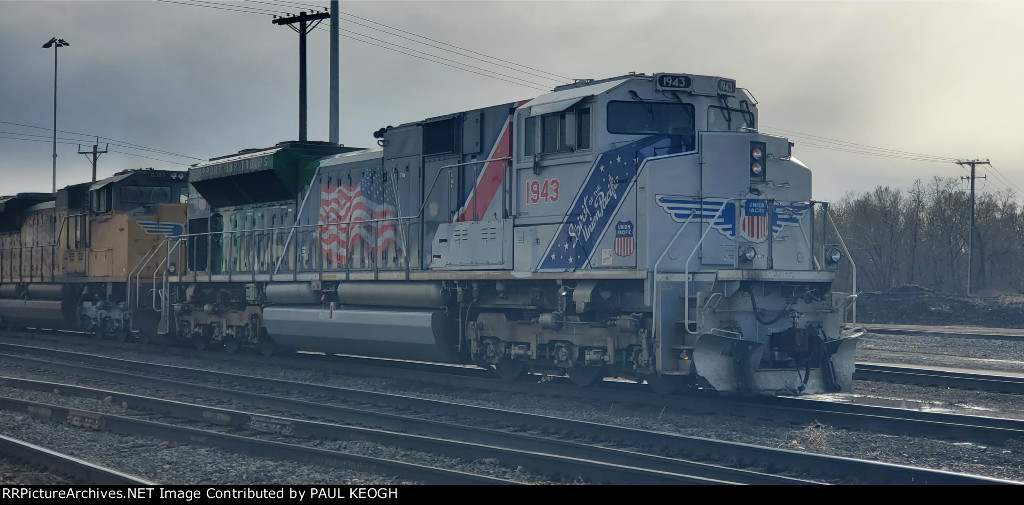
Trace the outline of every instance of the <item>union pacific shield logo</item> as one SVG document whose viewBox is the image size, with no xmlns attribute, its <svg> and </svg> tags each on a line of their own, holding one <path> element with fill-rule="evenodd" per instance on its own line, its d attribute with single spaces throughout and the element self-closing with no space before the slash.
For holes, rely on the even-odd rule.
<svg viewBox="0 0 1024 505">
<path fill-rule="evenodd" d="M 623 257 L 627 257 L 633 254 L 635 250 L 634 225 L 631 221 L 624 222 L 620 221 L 616 223 L 616 233 L 614 245 L 614 251 L 616 255 Z"/>
<path fill-rule="evenodd" d="M 656 195 L 656 203 L 678 223 L 687 223 L 694 221 L 707 223 L 728 239 L 742 238 L 749 241 L 760 242 L 766 240 L 770 233 L 772 237 L 778 238 L 787 226 L 800 226 L 801 221 L 811 208 L 809 202 L 790 202 L 786 203 L 773 200 L 759 199 L 742 200 L 709 197 L 705 198 L 677 195 Z"/>
<path fill-rule="evenodd" d="M 769 226 L 768 219 L 768 204 L 767 200 L 761 199 L 751 199 L 745 201 L 741 208 L 743 213 L 740 229 L 742 237 L 755 242 L 760 242 L 764 240 L 767 235 Z"/>
</svg>

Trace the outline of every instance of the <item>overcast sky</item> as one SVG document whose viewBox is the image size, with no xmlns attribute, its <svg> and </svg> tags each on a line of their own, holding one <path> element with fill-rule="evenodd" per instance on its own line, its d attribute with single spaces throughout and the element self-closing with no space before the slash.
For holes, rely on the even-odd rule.
<svg viewBox="0 0 1024 505">
<path fill-rule="evenodd" d="M 341 6 L 341 143 L 353 146 L 373 147 L 372 132 L 380 127 L 534 97 L 570 78 L 604 78 L 632 72 L 695 73 L 733 78 L 758 99 L 762 131 L 791 137 L 798 157 L 814 171 L 814 198 L 836 200 L 849 191 L 868 191 L 881 184 L 906 190 L 917 179 L 966 175 L 951 159 L 990 159 L 995 170 L 980 168 L 985 191 L 1024 187 L 1024 99 L 1023 31 L 1024 1 L 876 2 L 704 2 L 686 1 L 524 2 L 342 1 Z M 298 34 L 272 22 L 272 15 L 327 7 L 329 2 L 264 0 L 247 2 L 65 1 L 0 1 L 0 195 L 31 191 L 48 192 L 51 188 L 54 50 L 40 47 L 54 35 L 72 44 L 58 50 L 57 187 L 90 180 L 91 164 L 78 150 L 90 149 L 94 135 L 111 151 L 98 159 L 101 178 L 127 168 L 185 168 L 193 162 L 298 138 Z M 328 140 L 328 19 L 308 36 L 309 140 Z M 479 67 L 462 70 L 442 64 Z"/>
</svg>

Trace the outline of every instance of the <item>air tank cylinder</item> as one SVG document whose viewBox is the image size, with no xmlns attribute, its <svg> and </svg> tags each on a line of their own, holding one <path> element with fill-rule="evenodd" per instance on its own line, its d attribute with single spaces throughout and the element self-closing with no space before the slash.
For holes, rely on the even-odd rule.
<svg viewBox="0 0 1024 505">
<path fill-rule="evenodd" d="M 448 301 L 442 290 L 442 284 L 438 282 L 341 282 L 336 289 L 338 301 L 344 305 L 352 305 L 419 308 L 428 308 L 435 309 L 447 305 Z"/>
</svg>

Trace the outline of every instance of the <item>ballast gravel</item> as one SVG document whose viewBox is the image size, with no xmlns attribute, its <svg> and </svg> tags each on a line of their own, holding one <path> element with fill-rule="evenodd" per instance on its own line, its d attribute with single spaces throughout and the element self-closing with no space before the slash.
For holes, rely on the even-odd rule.
<svg viewBox="0 0 1024 505">
<path fill-rule="evenodd" d="M 199 356 L 178 348 L 155 355 L 132 349 L 116 348 L 95 353 L 186 366 L 215 368 L 224 371 L 380 391 L 619 425 L 758 445 L 894 463 L 1024 482 L 1024 441 L 1013 441 L 998 446 L 837 428 L 826 424 L 800 425 L 720 414 L 695 414 L 667 409 L 601 402 L 574 402 L 561 398 L 471 390 L 393 380 L 325 374 L 311 367 L 299 368 L 252 360 Z M 0 433 L 87 458 L 153 481 L 169 484 L 321 484 L 383 485 L 403 483 L 389 477 L 346 470 L 306 466 L 275 459 L 250 458 L 203 447 L 183 446 L 39 421 L 23 415 L 0 411 Z M 867 334 L 858 345 L 858 361 L 927 364 L 1010 371 L 1024 369 L 1024 342 Z M 1020 396 L 862 381 L 856 381 L 854 391 L 844 400 L 927 410 L 1024 419 L 1024 403 Z M 450 461 L 431 455 L 410 456 L 409 452 L 363 443 L 322 442 L 325 447 L 372 455 L 407 457 L 459 466 L 466 470 L 522 482 L 553 483 L 545 477 L 503 466 L 492 460 Z M 88 402 L 78 408 L 124 413 L 122 407 L 106 402 L 53 395 L 53 402 Z M 57 380 L 49 373 L 8 367 L 2 374 L 44 380 Z M 0 476 L 5 484 L 28 478 L 28 472 L 12 472 L 0 463 Z M 26 395 L 38 399 L 41 394 L 0 387 L 0 396 Z M 153 391 L 122 386 L 107 389 L 157 396 Z M 681 396 L 680 402 L 700 400 Z M 557 483 L 571 483 L 575 481 L 559 479 Z M 233 408 L 253 410 L 239 404 Z"/>
</svg>

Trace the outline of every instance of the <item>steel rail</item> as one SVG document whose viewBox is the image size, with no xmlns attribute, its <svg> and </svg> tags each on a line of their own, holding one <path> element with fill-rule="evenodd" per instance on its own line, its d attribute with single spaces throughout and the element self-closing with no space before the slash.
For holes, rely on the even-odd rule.
<svg viewBox="0 0 1024 505">
<path fill-rule="evenodd" d="M 257 457 L 285 459 L 307 464 L 353 467 L 378 473 L 431 483 L 444 484 L 513 484 L 514 482 L 502 479 L 416 464 L 266 440 L 114 415 L 69 408 L 55 405 L 0 396 L 0 409 L 28 414 L 44 420 L 98 429 L 121 434 L 151 437 L 171 442 L 212 447 L 231 452 Z"/>
<path fill-rule="evenodd" d="M 679 396 L 661 396 L 637 391 L 637 384 L 605 381 L 600 387 L 580 388 L 572 385 L 546 384 L 541 385 L 525 382 L 507 383 L 484 377 L 468 377 L 461 371 L 453 375 L 425 371 L 421 369 L 399 370 L 396 376 L 409 380 L 420 380 L 460 387 L 475 387 L 529 394 L 543 394 L 570 397 L 575 401 L 595 401 L 665 407 L 681 411 L 705 413 L 719 413 L 758 418 L 768 417 L 778 421 L 804 423 L 814 420 L 845 428 L 862 429 L 920 436 L 932 436 L 981 443 L 1003 443 L 1012 439 L 1024 440 L 1024 421 L 1020 420 L 935 412 L 922 412 L 896 408 L 849 404 L 798 397 L 769 397 L 741 398 L 701 395 L 698 401 L 685 401 Z M 331 396 L 342 395 L 356 401 L 377 402 L 394 402 L 395 395 L 241 375 L 193 368 L 111 358 L 97 355 L 0 343 L 0 349 L 18 350 L 48 356 L 85 361 L 106 366 L 117 365 L 159 373 L 181 373 L 218 381 L 255 384 L 279 384 L 281 388 Z M 362 373 L 370 376 L 393 375 L 388 367 L 364 365 Z M 404 402 L 416 403 L 427 409 L 440 409 L 428 400 L 402 396 Z M 338 371 L 358 373 L 353 365 L 346 365 Z M 0 359 L 16 359 L 0 355 Z M 466 370 L 472 375 L 477 370 Z"/>
<path fill-rule="evenodd" d="M 666 433 L 648 431 L 507 410 L 473 406 L 405 396 L 273 379 L 269 379 L 165 365 L 145 364 L 147 368 L 164 372 L 193 374 L 220 381 L 245 382 L 277 387 L 296 393 L 325 396 L 352 401 L 395 405 L 399 403 L 405 408 L 413 408 L 527 427 L 555 433 L 575 433 L 592 437 L 660 448 L 671 454 L 697 455 L 714 459 L 730 459 L 773 468 L 784 468 L 813 474 L 847 478 L 853 474 L 871 483 L 973 483 L 990 482 L 1005 483 L 1009 481 L 862 460 L 789 451 Z M 820 418 L 823 413 L 798 407 L 776 408 L 755 402 L 740 403 L 710 399 L 710 405 L 705 404 L 702 410 L 741 405 L 749 415 L 766 416 L 782 420 L 799 420 L 805 422 L 811 418 Z M 89 355 L 81 355 L 109 365 L 131 366 L 132 362 Z M 680 397 L 668 398 L 649 395 L 644 400 L 656 398 L 673 402 L 677 407 L 684 403 L 690 405 L 705 402 L 680 402 Z M 1004 430 L 1001 438 L 1019 435 L 1021 430 Z M 587 392 L 608 395 L 609 391 L 592 391 L 575 388 L 576 393 Z M 636 402 L 638 395 L 634 392 L 623 396 Z M 5 361 L 22 358 L 0 356 Z M 57 354 L 76 355 L 60 351 L 48 351 Z M 194 384 L 183 384 L 185 388 L 196 388 Z M 505 384 L 490 380 L 488 384 Z M 911 425 L 903 419 L 902 426 Z M 915 428 L 920 429 L 920 423 L 914 423 Z M 841 419 L 844 413 L 836 413 Z"/>
<path fill-rule="evenodd" d="M 485 428 L 427 420 L 406 416 L 368 411 L 363 408 L 334 407 L 320 403 L 214 388 L 203 388 L 206 393 L 226 393 L 231 400 L 258 403 L 262 407 L 329 419 L 343 419 L 345 424 L 300 419 L 176 401 L 94 388 L 35 380 L 0 377 L 0 384 L 21 389 L 44 392 L 58 391 L 63 395 L 102 399 L 137 410 L 143 410 L 191 420 L 311 439 L 358 440 L 397 446 L 403 449 L 447 454 L 451 456 L 470 459 L 495 458 L 511 466 L 522 466 L 548 475 L 583 478 L 590 482 L 609 484 L 813 484 L 805 480 L 596 446 Z"/>
<path fill-rule="evenodd" d="M 973 339 L 1000 340 L 1019 342 L 1024 342 L 1024 329 L 1012 328 L 994 328 L 972 327 L 900 325 L 864 324 L 860 325 L 867 331 L 871 333 L 893 335 L 903 335 L 964 338 Z"/>
<path fill-rule="evenodd" d="M 854 378 L 858 380 L 868 380 L 927 386 L 934 386 L 1014 394 L 1024 394 L 1024 376 L 1002 375 L 995 373 L 985 373 L 949 370 L 874 363 L 857 363 Z"/>
<path fill-rule="evenodd" d="M 16 460 L 42 466 L 55 473 L 70 477 L 73 482 L 106 485 L 128 485 L 151 486 L 156 483 L 85 461 L 81 459 L 7 436 L 0 435 L 0 454 L 5 454 Z"/>
</svg>

